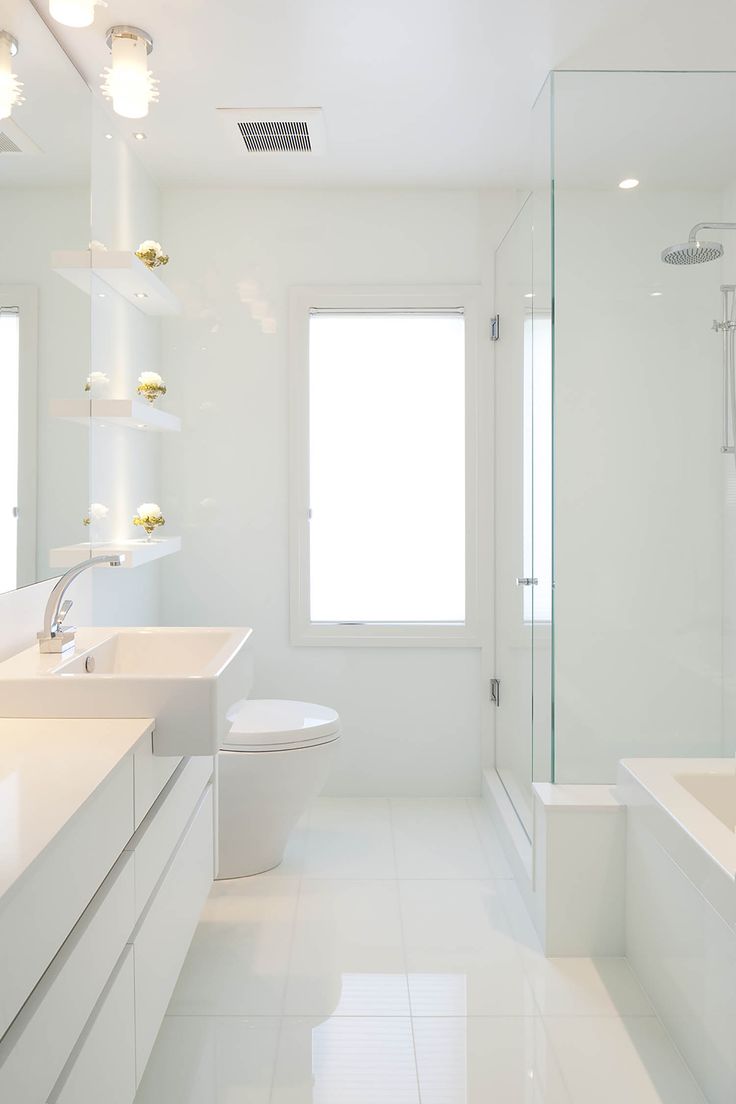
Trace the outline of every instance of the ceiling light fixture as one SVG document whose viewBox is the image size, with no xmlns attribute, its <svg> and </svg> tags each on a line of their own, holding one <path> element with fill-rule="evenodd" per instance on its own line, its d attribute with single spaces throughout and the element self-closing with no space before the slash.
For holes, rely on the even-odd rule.
<svg viewBox="0 0 736 1104">
<path fill-rule="evenodd" d="M 12 58 L 18 53 L 18 44 L 16 38 L 3 29 L 0 33 L 0 119 L 10 118 L 13 107 L 24 102 L 24 98 L 22 94 L 23 85 L 12 71 Z"/>
<path fill-rule="evenodd" d="M 106 40 L 112 56 L 112 65 L 103 72 L 102 92 L 112 103 L 114 111 L 123 117 L 137 119 L 148 115 L 149 104 L 158 100 L 158 82 L 148 68 L 147 59 L 153 48 L 152 39 L 147 33 L 135 27 L 122 25 L 110 28 L 107 33 Z"/>
<path fill-rule="evenodd" d="M 66 26 L 77 28 L 86 27 L 93 23 L 95 6 L 102 0 L 49 0 L 49 13 L 58 22 Z"/>
<path fill-rule="evenodd" d="M 627 190 L 635 188 L 640 184 L 639 180 L 635 178 L 625 178 L 619 182 L 618 186 L 620 189 Z"/>
<path fill-rule="evenodd" d="M 145 133 L 141 132 L 135 132 L 133 135 L 134 139 L 138 141 L 144 141 L 147 137 Z"/>
</svg>

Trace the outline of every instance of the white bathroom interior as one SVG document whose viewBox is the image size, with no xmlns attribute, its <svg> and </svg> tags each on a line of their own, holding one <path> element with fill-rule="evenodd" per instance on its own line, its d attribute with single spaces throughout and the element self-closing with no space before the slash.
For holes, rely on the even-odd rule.
<svg viewBox="0 0 736 1104">
<path fill-rule="evenodd" d="M 686 0 L 434 4 L 204 0 L 0 0 L 0 1102 L 30 1104 L 736 1104 L 736 11 L 723 0 L 699 6 L 700 42 Z"/>
</svg>

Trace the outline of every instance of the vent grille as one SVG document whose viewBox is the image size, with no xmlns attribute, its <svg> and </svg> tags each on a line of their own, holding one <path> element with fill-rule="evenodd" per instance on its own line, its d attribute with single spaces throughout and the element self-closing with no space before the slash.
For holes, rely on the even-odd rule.
<svg viewBox="0 0 736 1104">
<path fill-rule="evenodd" d="M 247 150 L 251 152 L 312 152 L 312 147 L 308 123 L 302 121 L 241 121 L 237 124 Z"/>
<path fill-rule="evenodd" d="M 21 147 L 16 144 L 6 133 L 0 130 L 0 154 L 14 153 L 18 153 L 22 152 Z"/>
</svg>

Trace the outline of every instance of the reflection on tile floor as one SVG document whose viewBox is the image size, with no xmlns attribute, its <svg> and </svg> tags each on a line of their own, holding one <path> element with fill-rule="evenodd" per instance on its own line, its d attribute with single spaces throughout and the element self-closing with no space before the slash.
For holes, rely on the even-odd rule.
<svg viewBox="0 0 736 1104">
<path fill-rule="evenodd" d="M 705 1104 L 624 959 L 547 959 L 541 954 L 491 824 L 478 800 L 322 800 L 317 802 L 294 835 L 281 869 L 253 878 L 215 884 L 136 1099 L 136 1104 L 591 1104 Z"/>
</svg>

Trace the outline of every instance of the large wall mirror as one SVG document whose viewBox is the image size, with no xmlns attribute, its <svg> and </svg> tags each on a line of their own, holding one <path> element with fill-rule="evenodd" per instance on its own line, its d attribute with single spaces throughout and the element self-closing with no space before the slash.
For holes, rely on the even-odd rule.
<svg viewBox="0 0 736 1104">
<path fill-rule="evenodd" d="M 89 516 L 89 433 L 87 380 L 90 373 L 90 293 L 67 280 L 58 262 L 59 252 L 87 250 L 90 237 L 90 172 L 91 92 L 28 0 L 0 0 L 0 29 L 17 41 L 17 54 L 12 57 L 12 69 L 22 83 L 24 102 L 10 107 L 10 115 L 0 119 L 0 455 L 0 593 L 61 574 L 59 549 L 87 540 Z M 0 114 L 6 114 L 9 105 L 0 102 Z"/>
</svg>

